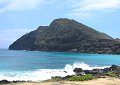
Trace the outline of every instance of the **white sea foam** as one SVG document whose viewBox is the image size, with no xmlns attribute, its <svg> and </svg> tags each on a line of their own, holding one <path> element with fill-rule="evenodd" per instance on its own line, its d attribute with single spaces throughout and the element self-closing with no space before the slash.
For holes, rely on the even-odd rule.
<svg viewBox="0 0 120 85">
<path fill-rule="evenodd" d="M 104 68 L 109 66 L 97 67 L 92 67 L 87 64 L 83 62 L 79 63 L 74 63 L 71 65 L 72 64 L 67 64 L 64 69 L 38 69 L 34 71 L 26 71 L 16 72 L 17 71 L 8 72 L 10 71 L 6 72 L 0 72 L 0 80 L 1 80 L 5 79 L 10 81 L 17 80 L 22 80 L 29 81 L 27 80 L 36 81 L 40 81 L 48 79 L 52 78 L 50 77 L 59 76 L 64 77 L 64 76 L 76 74 L 73 72 L 74 67 L 75 68 L 82 68 L 84 70 L 90 70 L 96 68 Z"/>
<path fill-rule="evenodd" d="M 101 69 L 108 67 L 110 66 L 96 66 L 98 67 L 94 66 L 91 66 L 83 62 L 79 63 L 81 62 L 77 62 L 73 63 L 71 66 L 71 64 L 67 64 L 65 67 L 65 69 L 71 70 L 69 69 L 73 70 L 75 68 L 82 68 L 84 70 L 91 70 L 96 68 Z"/>
<path fill-rule="evenodd" d="M 66 70 L 62 69 L 39 69 L 34 71 L 30 71 L 22 72 L 24 71 L 20 72 L 1 72 L 0 75 L 0 80 L 6 79 L 10 81 L 17 80 L 23 80 L 28 81 L 29 80 L 36 81 L 40 81 L 44 80 L 49 79 L 52 77 L 56 76 L 60 76 L 65 77 L 63 76 L 71 75 L 73 73 L 74 75 L 74 72 L 70 73 L 66 72 L 68 73 L 64 72 Z"/>
</svg>

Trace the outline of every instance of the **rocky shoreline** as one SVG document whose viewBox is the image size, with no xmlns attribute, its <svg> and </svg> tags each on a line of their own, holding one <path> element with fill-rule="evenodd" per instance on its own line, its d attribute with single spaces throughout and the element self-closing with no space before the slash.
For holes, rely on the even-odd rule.
<svg viewBox="0 0 120 85">
<path fill-rule="evenodd" d="M 112 66 L 103 69 L 98 69 L 96 68 L 96 69 L 92 69 L 92 70 L 83 70 L 82 68 L 76 68 L 73 70 L 76 73 L 76 75 L 69 75 L 65 77 L 58 77 L 58 78 L 61 78 L 62 80 L 69 79 L 69 78 L 74 77 L 75 78 L 75 77 L 80 77 L 85 75 L 91 75 L 91 78 L 93 76 L 94 78 L 107 78 L 107 77 L 115 77 L 115 78 L 120 78 L 120 66 L 117 65 L 112 65 Z M 56 77 L 57 78 L 57 77 Z M 89 80 L 89 79 L 88 80 Z M 91 80 L 91 79 L 90 79 Z M 84 81 L 84 80 L 83 81 Z"/>
<path fill-rule="evenodd" d="M 0 85 L 3 84 L 1 85 L 5 84 L 16 83 L 20 83 L 31 82 L 29 81 L 23 81 L 25 80 L 22 81 L 18 80 L 14 81 L 2 80 L 0 80 Z"/>
<path fill-rule="evenodd" d="M 107 68 L 104 68 L 104 69 L 83 70 L 81 68 L 76 68 L 73 70 L 76 73 L 76 75 L 81 76 L 81 75 L 85 75 L 85 74 L 91 74 L 97 77 L 97 78 L 103 77 L 103 76 L 110 76 L 109 73 L 112 73 L 115 74 L 116 76 L 113 76 L 113 77 L 120 77 L 120 66 L 117 66 L 117 65 L 113 65 Z M 111 75 L 112 76 L 112 75 Z"/>
<path fill-rule="evenodd" d="M 77 74 L 73 75 L 69 75 L 65 77 L 61 77 L 57 76 L 56 77 L 52 77 L 50 81 L 50 83 L 52 79 L 53 81 L 51 82 L 56 81 L 63 81 L 64 80 L 69 81 L 70 78 L 77 76 L 77 77 L 81 77 L 87 75 L 95 76 L 93 77 L 97 79 L 100 78 L 104 78 L 113 77 L 119 79 L 120 77 L 120 66 L 114 65 L 111 66 L 107 68 L 101 69 L 86 70 L 84 70 L 80 68 L 75 68 L 73 71 Z M 18 80 L 14 81 L 2 80 L 1 79 L 0 84 L 4 85 L 5 84 L 18 83 L 22 83 L 33 82 L 31 81 L 23 81 L 25 80 L 21 81 Z M 93 80 L 91 79 L 93 78 L 89 79 L 87 80 Z M 45 81 L 49 82 L 49 80 L 47 80 Z M 74 81 L 79 81 L 77 80 L 76 80 Z"/>
<path fill-rule="evenodd" d="M 65 77 L 61 77 L 59 76 L 53 77 L 49 80 L 47 80 L 48 82 L 51 81 L 63 81 L 61 80 L 65 81 L 63 80 L 68 81 L 84 81 L 96 79 L 103 78 L 113 77 L 119 79 L 120 77 L 120 66 L 114 65 L 111 66 L 107 68 L 101 69 L 95 68 L 97 69 L 88 70 L 84 70 L 81 68 L 76 68 L 73 70 L 75 73 L 75 75 L 69 75 Z"/>
</svg>

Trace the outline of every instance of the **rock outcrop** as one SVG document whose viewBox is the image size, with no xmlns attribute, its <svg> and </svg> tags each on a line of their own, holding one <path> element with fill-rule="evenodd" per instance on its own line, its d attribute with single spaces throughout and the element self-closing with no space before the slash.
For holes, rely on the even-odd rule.
<svg viewBox="0 0 120 85">
<path fill-rule="evenodd" d="M 64 18 L 59 18 L 61 19 L 56 19 L 48 26 L 41 26 L 36 30 L 31 32 L 24 35 L 13 43 L 13 44 L 9 46 L 9 49 L 12 50 L 20 50 L 43 51 L 60 51 L 65 52 L 70 51 L 74 52 L 89 53 L 99 53 L 116 54 L 120 54 L 120 43 L 118 40 L 114 39 L 106 34 L 95 30 L 94 29 L 80 23 L 74 20 L 72 20 Z"/>
<path fill-rule="evenodd" d="M 82 70 L 81 68 L 76 68 L 73 70 L 76 74 L 77 76 L 81 76 L 87 74 L 91 74 L 97 77 L 110 76 L 115 77 L 119 77 L 120 79 L 120 66 L 114 65 L 111 66 L 107 68 L 101 69 L 86 70 Z"/>
</svg>

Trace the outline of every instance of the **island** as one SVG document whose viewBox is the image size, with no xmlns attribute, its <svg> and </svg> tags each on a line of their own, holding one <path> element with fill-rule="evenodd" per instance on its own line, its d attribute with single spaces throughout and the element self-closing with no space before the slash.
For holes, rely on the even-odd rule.
<svg viewBox="0 0 120 85">
<path fill-rule="evenodd" d="M 115 39 L 108 35 L 104 33 L 98 31 L 94 29 L 76 21 L 71 19 L 64 18 L 60 18 L 52 21 L 49 26 L 40 26 L 35 30 L 22 36 L 21 38 L 17 39 L 14 43 L 9 46 L 9 50 L 21 50 L 38 51 L 43 51 L 66 52 L 72 52 L 87 53 L 104 54 L 120 54 L 120 41 L 119 39 Z"/>
</svg>

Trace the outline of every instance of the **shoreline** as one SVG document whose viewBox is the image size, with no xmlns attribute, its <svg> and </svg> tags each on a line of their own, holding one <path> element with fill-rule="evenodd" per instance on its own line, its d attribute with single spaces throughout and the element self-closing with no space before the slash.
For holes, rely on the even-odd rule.
<svg viewBox="0 0 120 85">
<path fill-rule="evenodd" d="M 44 81 L 27 81 L 21 80 L 23 81 L 18 80 L 14 81 L 2 80 L 0 81 L 0 85 L 120 85 L 120 66 L 115 65 L 111 65 L 113 66 L 107 68 L 101 69 L 84 70 L 81 68 L 76 68 L 72 71 L 76 74 L 72 75 L 70 75 L 63 77 L 59 76 L 51 77 L 52 78 Z M 39 79 L 38 77 L 37 79 Z M 74 84 L 71 84 L 72 83 Z M 102 84 L 99 84 L 100 83 Z"/>
<path fill-rule="evenodd" d="M 100 78 L 86 81 L 63 81 L 65 80 L 60 81 L 48 82 L 34 82 L 30 81 L 26 82 L 21 82 L 6 84 L 1 84 L 4 85 L 120 85 L 120 79 L 118 78 L 110 77 L 106 77 L 108 78 Z"/>
</svg>

